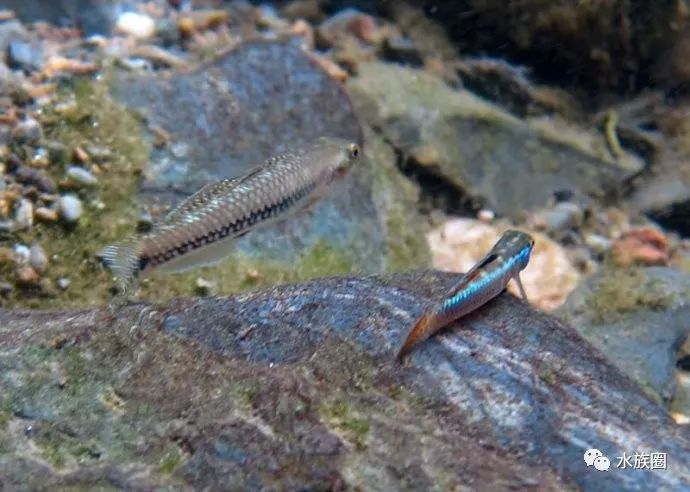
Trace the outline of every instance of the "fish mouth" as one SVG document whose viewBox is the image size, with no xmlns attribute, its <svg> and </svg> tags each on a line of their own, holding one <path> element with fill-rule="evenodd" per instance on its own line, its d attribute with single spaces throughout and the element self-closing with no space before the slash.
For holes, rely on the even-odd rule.
<svg viewBox="0 0 690 492">
<path fill-rule="evenodd" d="M 333 174 L 334 179 L 343 179 L 348 173 L 349 169 L 344 167 L 342 168 L 337 168 Z"/>
</svg>

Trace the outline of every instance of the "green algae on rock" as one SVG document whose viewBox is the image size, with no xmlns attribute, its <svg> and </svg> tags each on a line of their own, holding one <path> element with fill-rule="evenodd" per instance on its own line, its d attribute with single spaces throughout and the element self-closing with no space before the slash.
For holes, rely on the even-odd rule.
<svg viewBox="0 0 690 492">
<path fill-rule="evenodd" d="M 61 177 L 75 148 L 101 148 L 105 157 L 98 164 L 103 174 L 97 188 L 73 190 L 86 205 L 84 213 L 76 224 L 62 224 L 54 222 L 39 222 L 32 230 L 15 233 L 15 239 L 31 245 L 36 237 L 40 238 L 51 260 L 45 275 L 52 281 L 64 277 L 70 279 L 70 287 L 62 291 L 52 290 L 18 289 L 5 304 L 32 307 L 66 306 L 78 304 L 104 304 L 110 296 L 110 277 L 96 261 L 95 254 L 104 242 L 115 240 L 122 235 L 136 215 L 136 206 L 132 200 L 137 188 L 140 173 L 147 161 L 148 149 L 136 130 L 140 122 L 129 112 L 117 104 L 109 97 L 105 83 L 84 78 L 74 78 L 62 84 L 57 100 L 54 104 L 43 108 L 41 118 L 46 140 L 51 145 L 66 148 L 54 156 L 55 161 L 48 169 L 57 182 Z"/>
</svg>

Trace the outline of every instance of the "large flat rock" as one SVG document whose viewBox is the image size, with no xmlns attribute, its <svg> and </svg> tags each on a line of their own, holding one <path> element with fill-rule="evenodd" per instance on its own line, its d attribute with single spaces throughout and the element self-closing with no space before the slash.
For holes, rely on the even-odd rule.
<svg viewBox="0 0 690 492">
<path fill-rule="evenodd" d="M 690 439 L 638 385 L 610 364 L 572 328 L 506 294 L 418 348 L 401 366 L 393 358 L 414 318 L 459 277 L 437 272 L 419 272 L 386 278 L 327 278 L 224 298 L 180 299 L 168 306 L 131 304 L 113 316 L 105 310 L 73 312 L 0 312 L 0 389 L 3 427 L 0 472 L 6 486 L 107 486 L 143 490 L 159 486 L 178 489 L 225 488 L 411 490 L 460 488 L 618 491 L 623 490 L 682 490 L 690 487 Z M 637 452 L 667 452 L 667 470 L 616 469 L 616 457 Z M 593 446 L 611 458 L 613 466 L 607 473 L 584 467 L 583 452 Z"/>
<path fill-rule="evenodd" d="M 605 202 L 615 196 L 625 182 L 642 168 L 642 161 L 628 153 L 614 158 L 602 136 L 588 128 L 582 128 L 557 118 L 522 119 L 466 90 L 450 88 L 438 77 L 422 70 L 374 62 L 360 65 L 357 76 L 348 83 L 348 89 L 362 117 L 378 130 L 400 152 L 410 170 L 437 185 L 439 180 L 455 189 L 456 194 L 481 203 L 504 215 L 517 218 L 527 209 L 542 206 L 558 191 L 567 190 L 589 195 Z"/>
</svg>

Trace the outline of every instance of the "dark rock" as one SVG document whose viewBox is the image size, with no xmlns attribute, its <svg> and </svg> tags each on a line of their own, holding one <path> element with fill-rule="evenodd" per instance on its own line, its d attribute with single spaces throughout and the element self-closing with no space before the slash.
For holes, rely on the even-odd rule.
<svg viewBox="0 0 690 492">
<path fill-rule="evenodd" d="M 675 388 L 674 372 L 680 346 L 690 332 L 690 274 L 665 267 L 648 267 L 623 271 L 603 271 L 591 278 L 572 293 L 559 313 L 587 339 L 609 357 L 620 370 L 639 382 L 650 394 L 659 399 L 668 400 L 672 398 Z"/>
<path fill-rule="evenodd" d="M 55 183 L 45 171 L 24 166 L 16 169 L 15 176 L 16 181 L 25 185 L 34 186 L 39 190 L 46 193 L 54 193 L 56 189 Z"/>
<path fill-rule="evenodd" d="M 33 145 L 38 145 L 42 137 L 42 129 L 39 123 L 33 118 L 27 117 L 19 122 L 13 130 L 13 138 L 17 143 Z"/>
<path fill-rule="evenodd" d="M 183 489 L 279 489 L 448 490 L 479 483 L 484 490 L 516 489 L 616 491 L 687 489 L 690 485 L 690 438 L 631 380 L 617 370 L 571 328 L 505 293 L 457 325 L 418 347 L 401 366 L 393 358 L 414 318 L 458 279 L 458 275 L 419 272 L 387 278 L 332 278 L 225 298 L 179 299 L 170 307 L 141 304 L 124 306 L 115 316 L 102 309 L 53 313 L 0 311 L 0 392 L 3 396 L 3 453 L 0 466 L 4 486 L 21 483 L 24 488 L 104 485 L 140 490 L 164 487 Z M 666 470 L 616 470 L 616 457 L 635 452 L 639 443 L 647 443 L 669 458 Z M 583 453 L 594 446 L 611 458 L 613 470 L 605 474 L 584 466 Z"/>
<path fill-rule="evenodd" d="M 14 19 L 3 22 L 0 22 L 0 51 L 4 60 L 9 47 L 12 42 L 20 40 L 25 40 L 29 37 L 27 31 L 19 21 Z"/>
<path fill-rule="evenodd" d="M 657 172 L 639 185 L 629 199 L 632 206 L 652 219 L 667 229 L 674 231 L 685 237 L 690 237 L 690 181 L 687 174 L 690 168 L 687 162 L 678 161 L 663 165 Z"/>
<path fill-rule="evenodd" d="M 145 116 L 151 127 L 159 127 L 169 134 L 171 145 L 153 151 L 151 164 L 154 177 L 147 187 L 157 189 L 170 185 L 184 193 L 191 193 L 211 178 L 242 173 L 271 155 L 284 150 L 288 145 L 305 143 L 322 134 L 361 140 L 361 131 L 346 95 L 338 83 L 329 79 L 300 49 L 296 43 L 288 44 L 261 42 L 244 43 L 224 57 L 191 73 L 174 73 L 169 76 L 123 73 L 113 82 L 113 92 L 117 100 Z"/>
<path fill-rule="evenodd" d="M 513 66 L 501 60 L 483 59 L 464 59 L 459 67 L 463 82 L 463 86 L 487 99 L 497 102 L 514 113 L 523 116 L 527 114 L 527 109 L 532 99 L 530 95 L 529 85 L 524 68 Z"/>
<path fill-rule="evenodd" d="M 616 159 L 612 157 L 600 135 L 573 126 L 559 119 L 522 120 L 464 90 L 453 90 L 440 79 L 424 71 L 378 63 L 361 64 L 358 76 L 348 81 L 348 87 L 362 118 L 377 128 L 402 156 L 411 172 L 423 175 L 435 187 L 434 194 L 445 185 L 451 197 L 469 197 L 500 213 L 516 218 L 526 209 L 545 205 L 557 190 L 570 189 L 579 194 L 591 195 L 605 202 L 612 200 L 628 179 L 642 169 L 642 160 L 627 153 Z M 429 148 L 434 149 L 434 159 L 429 158 Z"/>
<path fill-rule="evenodd" d="M 411 65 L 418 66 L 423 64 L 423 59 L 416 45 L 411 39 L 398 35 L 394 35 L 385 39 L 383 46 L 383 56 L 388 60 L 401 63 L 406 63 Z"/>
<path fill-rule="evenodd" d="M 197 70 L 169 75 L 118 73 L 111 88 L 117 100 L 144 115 L 150 127 L 162 129 L 169 137 L 169 145 L 152 147 L 150 180 L 143 184 L 141 196 L 144 201 L 172 202 L 192 193 L 207 182 L 231 176 L 239 176 L 269 157 L 285 150 L 288 146 L 304 144 L 321 135 L 337 136 L 362 142 L 362 131 L 347 95 L 340 84 L 329 77 L 306 55 L 297 42 L 246 42 L 223 57 Z M 412 244 L 420 254 L 410 255 L 401 266 L 427 262 L 426 245 L 415 224 L 405 215 L 414 214 L 416 194 L 395 170 L 395 155 L 372 138 L 363 145 L 366 157 L 357 168 L 308 214 L 301 215 L 281 226 L 255 232 L 236 242 L 238 249 L 252 257 L 276 259 L 292 268 L 302 252 L 317 244 L 325 244 L 357 269 L 378 272 L 392 268 L 394 250 L 401 244 Z"/>
<path fill-rule="evenodd" d="M 55 0 L 48 2 L 41 0 L 3 0 L 3 7 L 14 11 L 21 22 L 28 23 L 39 21 L 46 21 L 56 25 L 74 25 L 80 27 L 87 35 L 98 34 L 109 35 L 113 27 L 117 9 L 125 2 L 108 0 Z"/>
<path fill-rule="evenodd" d="M 43 64 L 42 52 L 28 43 L 20 40 L 15 40 L 10 42 L 8 49 L 7 56 L 9 68 L 22 69 L 28 72 L 40 70 L 42 68 Z"/>
</svg>

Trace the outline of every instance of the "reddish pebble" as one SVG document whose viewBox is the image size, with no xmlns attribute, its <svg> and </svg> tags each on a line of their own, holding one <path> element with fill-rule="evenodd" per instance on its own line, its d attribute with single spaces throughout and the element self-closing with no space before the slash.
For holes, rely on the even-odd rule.
<svg viewBox="0 0 690 492">
<path fill-rule="evenodd" d="M 348 26 L 350 32 L 356 36 L 361 40 L 368 43 L 375 43 L 377 40 L 377 26 L 373 17 L 365 14 L 361 14 L 353 17 Z"/>
<path fill-rule="evenodd" d="M 650 265 L 663 265 L 667 264 L 669 260 L 668 241 L 667 237 L 659 230 L 651 227 L 638 227 L 627 232 L 615 242 L 612 248 L 612 259 L 617 265 L 625 267 L 635 264 Z"/>
<path fill-rule="evenodd" d="M 40 281 L 40 276 L 33 268 L 29 266 L 21 267 L 17 272 L 17 284 L 21 286 L 28 287 L 37 286 Z"/>
</svg>

